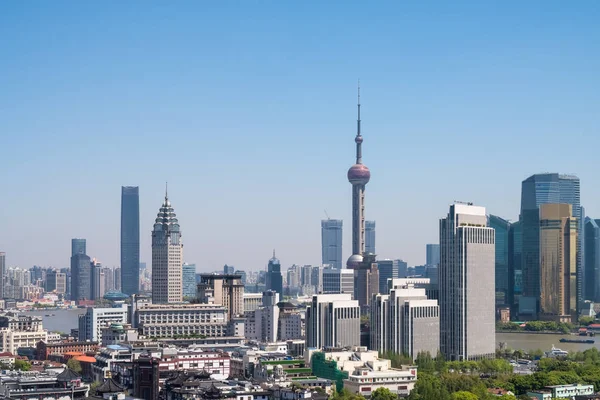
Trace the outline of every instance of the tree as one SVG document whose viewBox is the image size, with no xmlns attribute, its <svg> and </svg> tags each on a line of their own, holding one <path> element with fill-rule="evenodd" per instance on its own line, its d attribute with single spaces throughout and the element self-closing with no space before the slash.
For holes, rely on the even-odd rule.
<svg viewBox="0 0 600 400">
<path fill-rule="evenodd" d="M 29 371 L 31 368 L 31 364 L 28 362 L 24 360 L 17 359 L 16 361 L 15 359 L 14 367 L 16 370 L 25 371 Z"/>
<path fill-rule="evenodd" d="M 390 390 L 384 387 L 380 387 L 372 393 L 371 398 L 371 400 L 397 400 L 398 398 L 397 394 L 392 393 Z"/>
<path fill-rule="evenodd" d="M 583 326 L 587 326 L 594 322 L 596 318 L 592 317 L 586 317 L 584 316 L 579 318 L 579 324 Z"/>
<path fill-rule="evenodd" d="M 419 373 L 434 373 L 436 365 L 429 352 L 419 352 L 416 358 L 415 362 L 418 367 Z"/>
<path fill-rule="evenodd" d="M 67 363 L 67 367 L 73 371 L 79 374 L 82 372 L 82 368 L 80 362 L 74 358 L 70 358 Z"/>
<path fill-rule="evenodd" d="M 479 400 L 477 395 L 474 394 L 466 391 L 461 391 L 453 393 L 451 399 L 454 400 Z"/>
<path fill-rule="evenodd" d="M 90 384 L 90 391 L 89 395 L 92 396 L 96 395 L 97 388 L 101 385 L 101 383 L 97 381 L 95 381 Z"/>
</svg>

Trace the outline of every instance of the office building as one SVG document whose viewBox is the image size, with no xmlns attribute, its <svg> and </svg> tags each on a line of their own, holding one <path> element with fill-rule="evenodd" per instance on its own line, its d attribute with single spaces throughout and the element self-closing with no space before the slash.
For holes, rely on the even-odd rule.
<svg viewBox="0 0 600 400">
<path fill-rule="evenodd" d="M 517 307 L 520 303 L 520 299 L 523 290 L 522 267 L 522 238 L 521 221 L 516 221 L 510 224 L 508 239 L 509 239 L 508 247 L 509 255 L 509 266 L 508 285 L 509 289 L 508 296 L 508 303 L 512 308 L 513 312 L 519 314 Z M 535 309 L 531 311 L 535 313 Z"/>
<path fill-rule="evenodd" d="M 38 316 L 32 316 L 20 315 L 12 313 L 5 313 L 0 315 L 0 352 L 9 352 L 16 355 L 19 348 L 30 347 L 35 347 L 39 341 L 48 341 L 48 334 L 47 330 L 43 329 L 42 321 L 42 317 Z"/>
<path fill-rule="evenodd" d="M 375 245 L 376 241 L 376 221 L 365 221 L 365 253 L 376 254 L 376 249 Z"/>
<path fill-rule="evenodd" d="M 76 238 L 72 239 L 72 256 L 76 255 L 77 254 L 87 254 L 86 247 L 86 239 L 85 239 Z"/>
<path fill-rule="evenodd" d="M 390 351 L 399 354 L 405 354 L 415 359 L 420 352 L 428 352 L 435 357 L 439 349 L 440 338 L 439 306 L 436 300 L 428 299 L 426 295 L 426 289 L 415 287 L 414 283 L 410 283 L 410 279 L 394 279 L 388 282 L 390 289 L 387 294 L 378 294 L 374 296 L 371 309 L 370 326 L 371 331 L 370 340 L 370 349 L 382 352 Z"/>
<path fill-rule="evenodd" d="M 346 265 L 348 269 L 357 269 L 362 262 L 365 251 L 365 187 L 370 179 L 370 171 L 362 162 L 362 148 L 363 138 L 361 134 L 360 101 L 360 87 L 358 93 L 358 104 L 357 133 L 355 138 L 356 148 L 356 157 L 355 164 L 351 166 L 347 173 L 347 177 L 352 186 L 352 254 L 347 261 Z"/>
<path fill-rule="evenodd" d="M 439 265 L 440 255 L 440 248 L 439 244 L 426 244 L 426 265 Z"/>
<path fill-rule="evenodd" d="M 510 222 L 500 217 L 493 215 L 489 215 L 488 220 L 488 226 L 495 230 L 495 293 L 496 305 L 503 306 L 511 304 L 512 293 L 513 289 L 509 283 L 512 279 L 509 278 L 513 273 L 509 255 L 509 240 Z"/>
<path fill-rule="evenodd" d="M 324 294 L 320 295 L 314 295 L 311 302 L 306 311 L 306 348 L 342 347 L 357 346 L 360 344 L 360 308 L 357 300 L 352 300 L 351 294 Z"/>
<path fill-rule="evenodd" d="M 583 299 L 583 288 L 582 249 L 583 209 L 580 203 L 580 181 L 578 177 L 570 175 L 560 175 L 556 173 L 534 174 L 522 182 L 521 205 L 520 217 L 522 237 L 522 260 L 523 292 L 522 297 L 527 297 L 536 302 L 540 297 L 541 290 L 540 263 L 540 232 L 539 207 L 543 204 L 571 204 L 573 217 L 578 220 L 577 267 L 577 298 L 579 304 Z"/>
<path fill-rule="evenodd" d="M 354 294 L 354 271 L 347 269 L 325 268 L 322 274 L 323 281 L 322 290 L 322 294 L 340 294 L 345 293 L 350 294 L 353 298 Z"/>
<path fill-rule="evenodd" d="M 245 285 L 246 285 L 247 281 L 247 273 L 243 270 L 237 270 L 233 273 L 236 275 L 240 275 L 242 284 Z"/>
<path fill-rule="evenodd" d="M 121 196 L 121 266 L 121 279 L 122 285 L 121 290 L 124 294 L 131 295 L 139 292 L 139 287 L 140 275 L 139 271 L 140 259 L 140 232 L 139 209 L 139 187 L 135 186 L 123 186 Z"/>
<path fill-rule="evenodd" d="M 105 292 L 111 291 L 115 291 L 114 273 L 113 269 L 108 267 L 104 267 L 103 269 L 102 267 L 102 274 L 104 278 L 104 286 Z"/>
<path fill-rule="evenodd" d="M 248 313 L 245 325 L 245 338 L 267 343 L 275 343 L 278 339 L 279 317 L 279 308 L 277 304 L 279 303 L 279 293 L 269 290 L 262 293 L 262 306 L 252 312 Z"/>
<path fill-rule="evenodd" d="M 585 284 L 585 298 L 593 301 L 594 302 L 600 302 L 600 220 L 596 219 L 596 220 L 586 217 L 585 222 L 585 229 L 584 233 L 585 239 L 584 247 L 585 261 L 584 265 L 586 270 L 585 275 L 586 279 Z"/>
<path fill-rule="evenodd" d="M 540 204 L 540 297 L 539 301 L 541 318 L 563 322 L 571 322 L 577 318 L 577 300 L 576 296 L 577 282 L 576 262 L 577 240 L 577 230 L 578 220 L 572 216 L 572 206 L 568 204 Z"/>
<path fill-rule="evenodd" d="M 189 299 L 196 298 L 197 294 L 196 273 L 196 265 L 184 263 L 183 266 L 182 284 L 183 296 L 185 299 Z"/>
<path fill-rule="evenodd" d="M 230 266 L 226 264 L 223 269 L 223 274 L 227 275 L 230 274 L 234 274 L 235 268 L 234 266 Z"/>
<path fill-rule="evenodd" d="M 179 222 L 168 198 L 168 194 L 165 192 L 165 199 L 156 218 L 152 235 L 152 299 L 154 304 L 176 303 L 182 301 L 182 281 L 183 247 Z M 121 281 L 121 286 L 125 283 Z"/>
<path fill-rule="evenodd" d="M 121 324 L 126 324 L 128 320 L 128 309 L 126 304 L 120 304 L 119 306 L 111 308 L 96 308 L 88 307 L 85 314 L 79 315 L 79 341 L 88 341 L 99 342 L 101 338 L 102 329 L 109 326 L 114 323 Z"/>
<path fill-rule="evenodd" d="M 114 290 L 119 291 L 121 291 L 121 269 L 122 268 L 118 267 L 113 270 L 114 286 Z"/>
<path fill-rule="evenodd" d="M 244 315 L 244 286 L 241 281 L 241 275 L 236 275 L 200 274 L 200 283 L 197 284 L 197 297 L 200 303 L 223 305 L 228 311 L 228 318 Z"/>
<path fill-rule="evenodd" d="M 440 264 L 439 268 L 440 324 L 440 347 L 447 360 L 469 360 L 495 357 L 495 302 L 492 294 L 495 290 L 495 238 L 493 228 L 488 227 L 485 208 L 470 204 L 456 203 L 451 205 L 447 217 L 440 220 Z"/>
<path fill-rule="evenodd" d="M 280 298 L 283 298 L 283 279 L 281 271 L 281 266 L 280 262 L 275 255 L 275 251 L 273 251 L 273 257 L 269 260 L 267 272 L 266 277 L 266 290 L 271 290 L 275 291 L 279 294 Z"/>
<path fill-rule="evenodd" d="M 322 265 L 330 265 L 331 267 L 341 269 L 342 267 L 342 248 L 343 226 L 343 221 L 334 219 L 321 220 L 322 257 Z"/>
<path fill-rule="evenodd" d="M 370 253 L 365 253 L 361 262 L 358 267 L 354 269 L 354 298 L 358 301 L 363 313 L 368 313 L 368 309 L 370 305 L 373 295 L 379 293 L 379 282 L 380 282 L 378 266 L 374 254 Z"/>
<path fill-rule="evenodd" d="M 6 253 L 4 252 L 0 252 L 0 299 L 4 299 L 4 290 L 6 271 Z"/>
<path fill-rule="evenodd" d="M 400 276 L 400 263 L 404 263 L 406 265 L 402 260 L 391 260 L 388 259 L 384 260 L 377 260 L 377 265 L 379 276 L 379 293 L 387 293 L 387 285 L 388 279 L 402 278 L 406 278 L 406 270 L 404 270 L 404 274 Z"/>
<path fill-rule="evenodd" d="M 46 276 L 45 287 L 44 287 L 46 292 L 52 292 L 56 290 L 56 276 L 59 272 L 55 269 L 51 269 L 47 271 Z"/>
<path fill-rule="evenodd" d="M 106 290 L 105 286 L 105 282 L 102 264 L 95 259 L 93 259 L 90 266 L 91 270 L 90 277 L 91 275 L 91 295 L 90 299 L 95 300 L 102 299 Z"/>
<path fill-rule="evenodd" d="M 75 301 L 86 300 L 90 300 L 92 297 L 92 270 L 90 257 L 82 253 L 76 253 L 71 258 L 71 300 Z"/>
</svg>

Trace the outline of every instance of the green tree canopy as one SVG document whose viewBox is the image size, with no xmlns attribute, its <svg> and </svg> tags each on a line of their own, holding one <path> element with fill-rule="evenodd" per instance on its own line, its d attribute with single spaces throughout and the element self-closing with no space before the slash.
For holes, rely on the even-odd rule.
<svg viewBox="0 0 600 400">
<path fill-rule="evenodd" d="M 75 372 L 80 374 L 82 372 L 82 368 L 80 362 L 74 358 L 70 358 L 67 363 L 67 367 Z"/>
<path fill-rule="evenodd" d="M 24 360 L 17 359 L 16 361 L 15 359 L 14 367 L 16 370 L 25 371 L 29 371 L 31 368 L 31 364 L 28 362 Z"/>
<path fill-rule="evenodd" d="M 371 400 L 397 400 L 398 398 L 397 394 L 393 393 L 388 389 L 384 387 L 380 387 L 372 393 L 371 398 Z"/>
<path fill-rule="evenodd" d="M 451 399 L 454 400 L 479 400 L 478 396 L 470 392 L 464 391 L 460 391 L 452 394 Z"/>
</svg>

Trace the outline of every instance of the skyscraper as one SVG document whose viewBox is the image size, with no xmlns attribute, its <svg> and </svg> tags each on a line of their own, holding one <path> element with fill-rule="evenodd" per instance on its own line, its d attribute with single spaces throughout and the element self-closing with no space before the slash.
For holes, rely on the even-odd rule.
<svg viewBox="0 0 600 400">
<path fill-rule="evenodd" d="M 402 260 L 377 260 L 377 264 L 379 276 L 379 293 L 387 294 L 388 283 L 388 279 L 392 279 L 399 278 L 399 262 L 402 262 Z M 403 279 L 405 276 L 402 276 Z"/>
<path fill-rule="evenodd" d="M 540 299 L 540 231 L 539 208 L 541 204 L 571 204 L 573 217 L 578 219 L 577 242 L 577 297 L 579 303 L 583 298 L 583 289 L 582 248 L 581 244 L 583 224 L 582 220 L 583 212 L 580 202 L 580 181 L 578 177 L 570 175 L 560 175 L 556 173 L 534 174 L 522 182 L 521 207 L 520 217 L 522 237 L 523 296 L 536 299 Z"/>
<path fill-rule="evenodd" d="M 71 257 L 71 300 L 75 301 L 92 299 L 92 270 L 90 257 L 85 254 L 77 253 Z"/>
<path fill-rule="evenodd" d="M 376 221 L 365 221 L 365 252 L 367 253 L 376 254 Z"/>
<path fill-rule="evenodd" d="M 522 238 L 521 221 L 516 221 L 511 224 L 509 230 L 509 243 L 508 247 L 509 251 L 509 287 L 508 302 L 513 308 L 519 303 L 523 288 L 522 269 Z"/>
<path fill-rule="evenodd" d="M 184 298 L 195 298 L 197 293 L 196 276 L 196 264 L 189 264 L 185 263 L 187 264 L 183 264 L 182 279 L 182 289 Z"/>
<path fill-rule="evenodd" d="M 512 290 L 509 284 L 510 279 L 509 276 L 512 272 L 510 267 L 511 265 L 509 257 L 509 238 L 510 222 L 500 217 L 491 214 L 488 219 L 489 226 L 495 230 L 495 283 L 496 305 L 507 305 L 511 304 L 509 300 Z"/>
<path fill-rule="evenodd" d="M 234 274 L 235 268 L 234 266 L 230 266 L 226 264 L 225 263 L 223 270 L 223 274 L 227 275 L 230 274 Z"/>
<path fill-rule="evenodd" d="M 165 199 L 158 213 L 152 234 L 152 300 L 154 304 L 175 303 L 182 301 L 182 281 L 183 247 L 179 222 L 168 198 L 168 194 L 165 192 Z M 120 284 L 124 285 L 125 281 Z"/>
<path fill-rule="evenodd" d="M 4 285 L 6 273 L 6 253 L 4 252 L 0 252 L 0 299 L 4 298 Z"/>
<path fill-rule="evenodd" d="M 585 222 L 585 242 L 584 247 L 585 261 L 584 265 L 586 270 L 585 275 L 586 279 L 585 284 L 585 298 L 596 302 L 600 301 L 600 220 L 596 219 L 596 220 L 586 217 Z"/>
<path fill-rule="evenodd" d="M 577 231 L 578 221 L 572 216 L 572 206 L 568 204 L 541 204 L 540 209 L 540 310 L 542 318 L 555 320 L 559 322 L 570 322 L 577 317 L 577 276 L 576 265 L 577 243 Z"/>
<path fill-rule="evenodd" d="M 471 360 L 495 356 L 495 303 L 493 294 L 495 289 L 494 275 L 495 265 L 495 244 L 494 229 L 488 227 L 485 208 L 468 204 L 456 203 L 450 206 L 450 210 L 446 218 L 440 220 L 440 264 L 439 268 L 440 342 L 441 349 L 447 360 Z"/>
<path fill-rule="evenodd" d="M 75 238 L 73 239 L 72 240 L 72 256 L 78 254 L 87 254 L 86 247 L 86 239 Z"/>
<path fill-rule="evenodd" d="M 357 134 L 355 138 L 356 148 L 356 163 L 348 169 L 347 177 L 352 186 L 352 254 L 346 264 L 349 269 L 357 269 L 362 262 L 365 251 L 365 187 L 370 179 L 370 171 L 362 162 L 362 150 L 361 148 L 363 140 L 361 133 L 360 104 L 360 89 L 359 87 L 358 98 Z"/>
<path fill-rule="evenodd" d="M 320 295 L 313 295 L 312 301 L 306 311 L 306 348 L 315 348 L 320 349 L 324 347 L 351 347 L 360 345 L 360 308 L 357 300 L 352 300 L 350 294 L 324 294 Z"/>
<path fill-rule="evenodd" d="M 280 298 L 283 298 L 283 279 L 281 271 L 281 266 L 280 261 L 276 258 L 274 249 L 273 253 L 273 257 L 269 260 L 268 264 L 268 268 L 266 276 L 266 290 L 272 290 L 278 293 Z"/>
<path fill-rule="evenodd" d="M 438 244 L 427 244 L 426 247 L 426 265 L 431 266 L 435 265 L 439 265 L 440 257 L 440 245 Z"/>
<path fill-rule="evenodd" d="M 135 294 L 139 292 L 139 284 L 140 278 L 139 274 L 140 254 L 139 194 L 139 187 L 135 186 L 122 186 L 121 203 L 121 272 L 122 292 L 129 295 Z"/>
<path fill-rule="evenodd" d="M 343 222 L 342 220 L 331 219 L 321 220 L 322 251 L 322 264 L 324 265 L 328 264 L 334 268 L 342 269 L 342 244 Z"/>
</svg>

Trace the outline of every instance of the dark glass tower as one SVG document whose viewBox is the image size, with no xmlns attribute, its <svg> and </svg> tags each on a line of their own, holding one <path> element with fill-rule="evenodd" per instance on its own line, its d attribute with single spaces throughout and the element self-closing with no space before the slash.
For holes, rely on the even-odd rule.
<svg viewBox="0 0 600 400">
<path fill-rule="evenodd" d="M 585 223 L 585 279 L 585 296 L 586 300 L 591 300 L 595 302 L 600 301 L 600 219 L 585 218 Z"/>
<path fill-rule="evenodd" d="M 76 238 L 72 239 L 72 256 L 76 255 L 77 254 L 87 254 L 86 247 L 86 239 L 85 239 Z"/>
<path fill-rule="evenodd" d="M 275 251 L 273 251 L 273 257 L 269 260 L 267 273 L 266 276 L 266 290 L 271 290 L 275 291 L 279 293 L 280 299 L 283 299 L 283 280 L 282 278 L 280 261 L 275 257 Z"/>
<path fill-rule="evenodd" d="M 122 292 L 129 295 L 138 293 L 139 289 L 139 273 L 140 251 L 139 212 L 139 187 L 126 186 L 122 187 L 121 208 L 121 278 Z"/>
<path fill-rule="evenodd" d="M 488 219 L 488 223 L 490 227 L 495 229 L 495 287 L 496 305 L 507 305 L 511 304 L 510 295 L 510 281 L 512 281 L 509 276 L 512 272 L 509 266 L 510 262 L 509 251 L 509 236 L 510 222 L 500 217 L 491 214 Z"/>
<path fill-rule="evenodd" d="M 92 297 L 92 269 L 90 257 L 84 254 L 79 253 L 71 256 L 71 300 L 77 301 L 80 300 L 90 300 Z"/>
</svg>

